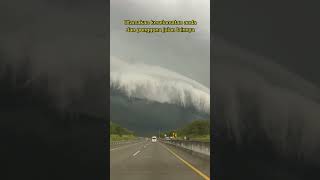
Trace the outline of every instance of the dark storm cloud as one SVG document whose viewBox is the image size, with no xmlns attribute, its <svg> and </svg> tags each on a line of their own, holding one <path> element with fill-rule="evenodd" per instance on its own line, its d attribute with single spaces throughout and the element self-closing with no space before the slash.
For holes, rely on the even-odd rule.
<svg viewBox="0 0 320 180">
<path fill-rule="evenodd" d="M 28 83 L 36 82 L 42 76 L 48 76 L 49 82 L 49 88 L 52 94 L 56 97 L 60 107 L 66 107 L 70 101 L 69 95 L 71 92 L 79 95 L 84 93 L 84 87 L 89 78 L 98 79 L 102 82 L 105 81 L 107 59 L 106 46 L 106 22 L 105 1 L 96 1 L 92 2 L 68 0 L 69 1 L 53 1 L 49 0 L 43 1 L 38 0 L 26 1 L 11 0 L 9 1 L 1 1 L 0 10 L 1 27 L 0 32 L 0 40 L 1 64 L 7 63 L 17 68 L 28 57 L 31 64 L 31 78 Z M 101 98 L 106 96 L 99 89 L 93 86 L 90 90 L 99 93 Z"/>
<path fill-rule="evenodd" d="M 151 136 L 155 134 L 159 131 L 165 131 L 174 129 L 179 128 L 183 125 L 187 123 L 191 122 L 196 119 L 208 119 L 210 118 L 208 114 L 199 112 L 198 110 L 192 107 L 182 107 L 175 104 L 162 103 L 154 102 L 156 101 L 151 102 L 147 100 L 135 98 L 133 97 L 129 98 L 124 94 L 119 91 L 115 90 L 111 90 L 110 107 L 110 117 L 111 121 L 116 122 L 125 127 L 133 131 L 140 136 Z"/>
<path fill-rule="evenodd" d="M 265 142 L 270 149 L 271 147 L 283 156 L 291 158 L 301 158 L 308 162 L 310 162 L 320 165 L 319 153 L 320 145 L 316 137 L 319 137 L 320 119 L 319 89 L 316 85 L 289 71 L 285 68 L 275 63 L 271 60 L 254 54 L 246 50 L 235 47 L 225 42 L 223 39 L 215 38 L 214 49 L 214 62 L 213 77 L 214 81 L 213 92 L 216 98 L 217 106 L 217 119 L 214 124 L 215 128 L 222 129 L 228 134 L 230 139 L 234 139 L 239 145 L 254 143 L 257 139 L 261 142 Z"/>
<path fill-rule="evenodd" d="M 156 66 L 152 66 L 140 63 L 138 64 L 129 63 L 111 56 L 110 71 L 110 89 L 116 89 L 123 92 L 129 97 L 135 97 L 151 101 L 162 103 L 175 104 L 182 107 L 192 106 L 199 111 L 210 114 L 210 89 L 195 81 L 182 75 L 164 68 Z"/>
<path fill-rule="evenodd" d="M 106 179 L 107 160 L 107 151 L 105 141 L 108 132 L 104 126 L 106 122 L 106 104 L 108 51 L 107 42 L 107 1 L 97 0 L 92 1 L 58 0 L 32 0 L 28 1 L 14 0 L 1 0 L 0 5 L 0 98 L 1 141 L 3 145 L 0 154 L 2 162 L 6 167 L 1 175 L 1 179 L 90 179 L 94 177 L 98 179 Z"/>
</svg>

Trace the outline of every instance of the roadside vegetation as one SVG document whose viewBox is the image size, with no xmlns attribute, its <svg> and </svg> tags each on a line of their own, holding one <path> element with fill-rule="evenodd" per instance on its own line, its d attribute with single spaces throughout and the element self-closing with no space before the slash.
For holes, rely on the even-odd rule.
<svg viewBox="0 0 320 180">
<path fill-rule="evenodd" d="M 166 134 L 167 136 L 171 137 L 174 136 L 175 133 L 176 135 L 175 139 L 179 139 L 183 140 L 185 136 L 189 140 L 197 141 L 210 142 L 210 120 L 196 120 L 179 129 L 160 133 L 160 137 L 164 138 Z"/>
<path fill-rule="evenodd" d="M 122 127 L 119 125 L 110 121 L 110 142 L 115 141 L 121 141 L 132 140 L 136 138 L 134 132 Z"/>
</svg>

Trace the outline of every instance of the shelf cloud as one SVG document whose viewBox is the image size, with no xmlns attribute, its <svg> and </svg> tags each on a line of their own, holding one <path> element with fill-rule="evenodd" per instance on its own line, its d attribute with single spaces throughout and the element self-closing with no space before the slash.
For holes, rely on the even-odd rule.
<svg viewBox="0 0 320 180">
<path fill-rule="evenodd" d="M 142 63 L 129 63 L 123 60 L 121 60 L 115 57 L 111 57 L 110 70 L 110 87 L 116 89 L 120 90 L 125 93 L 128 97 L 140 98 L 161 103 L 175 104 L 184 107 L 192 107 L 201 112 L 210 113 L 210 89 L 192 79 L 175 72 L 159 66 L 149 65 Z"/>
</svg>

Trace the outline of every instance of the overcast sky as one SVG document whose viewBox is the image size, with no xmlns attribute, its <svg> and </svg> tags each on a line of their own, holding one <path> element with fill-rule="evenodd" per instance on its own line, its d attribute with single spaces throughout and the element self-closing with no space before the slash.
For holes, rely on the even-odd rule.
<svg viewBox="0 0 320 180">
<path fill-rule="evenodd" d="M 204 85 L 210 88 L 210 18 L 210 0 L 163 0 L 159 1 L 155 0 L 125 0 L 119 1 L 115 0 L 111 0 L 111 5 L 110 30 L 111 48 L 110 55 L 131 62 L 137 62 L 160 66 L 176 72 L 195 80 Z M 193 19 L 197 21 L 196 32 L 192 33 L 155 33 L 151 34 L 141 33 L 128 33 L 124 31 L 126 27 L 123 23 L 124 19 L 137 20 L 189 20 Z"/>
</svg>

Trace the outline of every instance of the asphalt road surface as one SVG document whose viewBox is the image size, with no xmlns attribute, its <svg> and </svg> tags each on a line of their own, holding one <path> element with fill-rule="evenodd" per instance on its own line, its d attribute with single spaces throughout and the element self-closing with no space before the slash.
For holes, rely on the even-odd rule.
<svg viewBox="0 0 320 180">
<path fill-rule="evenodd" d="M 206 180 L 210 179 L 210 161 L 195 157 L 188 153 L 172 146 L 159 142 L 152 142 L 148 140 L 141 141 L 129 144 L 112 146 L 110 148 L 110 179 L 113 180 L 181 180 Z"/>
</svg>

